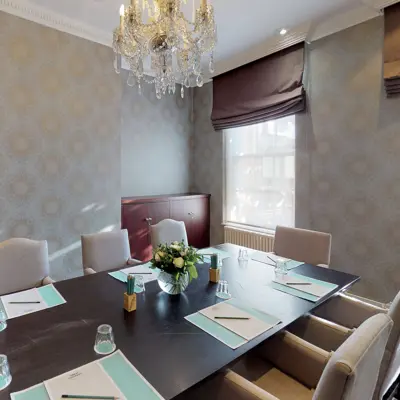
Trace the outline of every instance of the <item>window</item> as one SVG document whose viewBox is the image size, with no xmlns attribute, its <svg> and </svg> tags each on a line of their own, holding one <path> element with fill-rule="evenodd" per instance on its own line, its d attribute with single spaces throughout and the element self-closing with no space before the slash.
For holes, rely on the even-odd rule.
<svg viewBox="0 0 400 400">
<path fill-rule="evenodd" d="M 225 140 L 225 203 L 224 218 L 226 224 L 237 224 L 264 229 L 275 230 L 276 225 L 294 226 L 295 196 L 295 115 L 279 119 L 249 126 L 224 130 Z"/>
</svg>

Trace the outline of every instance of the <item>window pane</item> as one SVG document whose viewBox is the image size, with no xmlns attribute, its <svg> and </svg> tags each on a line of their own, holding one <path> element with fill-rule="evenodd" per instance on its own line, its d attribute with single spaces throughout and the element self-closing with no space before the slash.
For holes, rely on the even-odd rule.
<svg viewBox="0 0 400 400">
<path fill-rule="evenodd" d="M 230 222 L 265 228 L 274 229 L 278 225 L 294 226 L 295 172 L 295 116 L 290 116 L 280 119 L 250 126 L 225 130 L 226 161 L 225 176 L 225 222 Z"/>
</svg>

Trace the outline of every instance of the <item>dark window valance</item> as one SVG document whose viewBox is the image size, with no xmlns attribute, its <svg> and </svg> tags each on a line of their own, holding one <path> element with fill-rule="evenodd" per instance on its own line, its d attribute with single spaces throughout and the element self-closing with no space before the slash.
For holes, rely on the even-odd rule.
<svg viewBox="0 0 400 400">
<path fill-rule="evenodd" d="M 391 96 L 400 94 L 400 2 L 385 9 L 385 27 L 384 50 L 384 79 L 386 91 L 388 96 Z"/>
<path fill-rule="evenodd" d="M 213 81 L 213 101 L 212 122 L 215 130 L 244 126 L 279 118 L 305 110 L 305 94 L 302 81 L 304 69 L 304 43 L 294 46 L 216 77 Z"/>
</svg>

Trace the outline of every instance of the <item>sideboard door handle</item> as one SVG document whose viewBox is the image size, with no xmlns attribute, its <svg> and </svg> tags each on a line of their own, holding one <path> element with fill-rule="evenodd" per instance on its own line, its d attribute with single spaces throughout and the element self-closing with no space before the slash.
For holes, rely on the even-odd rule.
<svg viewBox="0 0 400 400">
<path fill-rule="evenodd" d="M 145 219 L 149 226 L 151 225 L 152 219 L 153 218 L 147 217 L 149 218 L 145 218 Z"/>
</svg>

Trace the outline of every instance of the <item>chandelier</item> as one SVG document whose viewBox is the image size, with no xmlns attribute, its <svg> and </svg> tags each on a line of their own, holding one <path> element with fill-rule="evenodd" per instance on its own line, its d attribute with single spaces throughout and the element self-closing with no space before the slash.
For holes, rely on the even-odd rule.
<svg viewBox="0 0 400 400">
<path fill-rule="evenodd" d="M 202 56 L 209 56 L 209 72 L 214 73 L 214 61 L 213 52 L 217 40 L 216 27 L 213 7 L 208 0 L 202 0 L 197 10 L 193 1 L 193 16 L 191 21 L 184 17 L 181 6 L 187 0 L 131 0 L 130 6 L 126 8 L 122 5 L 120 11 L 120 26 L 114 30 L 113 41 L 113 49 L 115 54 L 114 67 L 117 73 L 120 73 L 123 57 L 130 68 L 127 84 L 131 86 L 137 85 L 140 94 L 142 81 L 155 85 L 156 98 L 160 99 L 165 93 L 174 94 L 177 85 L 181 85 L 181 97 L 184 98 L 184 87 L 189 88 L 194 81 L 201 88 L 204 80 L 202 72 Z M 150 66 L 151 71 L 148 76 L 144 72 L 144 67 Z M 146 9 L 148 17 L 144 20 Z"/>
</svg>

